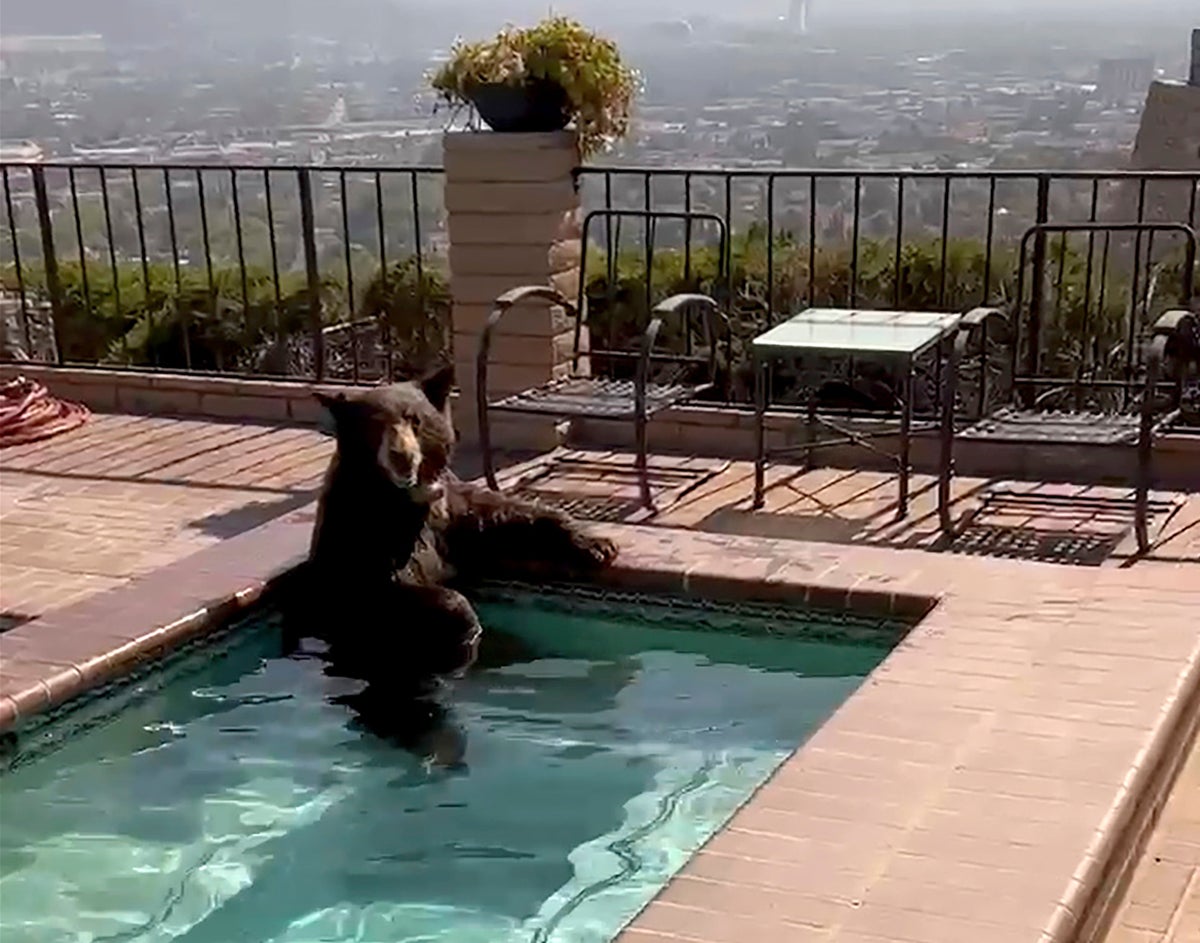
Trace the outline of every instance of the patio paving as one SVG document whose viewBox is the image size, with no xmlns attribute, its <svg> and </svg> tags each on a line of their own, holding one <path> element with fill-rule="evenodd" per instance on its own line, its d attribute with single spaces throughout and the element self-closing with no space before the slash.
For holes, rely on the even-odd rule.
<svg viewBox="0 0 1200 943">
<path fill-rule="evenodd" d="M 310 428 L 110 415 L 102 415 L 72 436 L 0 450 L 0 632 L 162 567 L 311 503 L 332 448 L 331 441 Z M 894 522 L 894 482 L 885 474 L 827 469 L 772 468 L 767 508 L 754 513 L 749 506 L 752 469 L 748 463 L 724 464 L 659 456 L 652 463 L 656 492 L 676 501 L 652 523 L 733 538 L 744 536 L 912 551 L 936 548 L 938 539 L 931 480 L 917 476 L 910 518 Z M 1048 500 L 1037 510 L 997 507 L 970 525 L 985 536 L 961 548 L 976 554 L 990 548 L 1011 557 L 1082 554 L 1083 567 L 1063 568 L 1064 573 L 1090 570 L 1104 587 L 1098 568 L 1118 568 L 1126 581 L 1144 570 L 1155 586 L 1186 591 L 1200 578 L 1200 495 L 1171 507 L 1172 495 L 1156 495 L 1163 505 L 1161 538 L 1148 559 L 1133 560 L 1130 521 L 1120 513 L 1071 506 L 1054 500 L 1064 488 L 1034 485 Z M 1107 939 L 1112 943 L 1182 943 L 1200 938 L 1200 749 L 1194 748 Z M 537 461 L 509 467 L 502 477 L 511 483 L 543 472 L 523 489 L 572 506 L 581 515 L 613 522 L 640 520 L 625 455 L 575 452 L 572 466 L 545 470 Z M 660 922 L 628 932 L 628 943 L 681 943 L 694 937 Z M 976 505 L 985 482 L 974 479 L 955 480 L 956 515 Z M 660 919 L 703 902 L 679 898 L 680 893 L 705 891 L 705 879 L 692 878 L 656 914 Z M 763 902 L 771 882 L 764 876 L 764 885 L 745 897 Z M 1034 578 L 1049 586 L 1048 568 L 1039 565 Z M 1074 539 L 1036 540 L 1031 535 L 1074 535 Z M 723 934 L 741 932 L 732 913 Z M 907 939 L 925 939 L 915 925 Z M 1091 488 L 1092 495 L 1121 494 Z M 1017 572 L 1004 563 L 1008 581 Z"/>
<path fill-rule="evenodd" d="M 310 428 L 99 414 L 78 432 L 42 442 L 2 449 L 0 457 L 0 629 L 43 614 L 187 556 L 313 500 L 333 447 L 331 440 Z"/>
<path fill-rule="evenodd" d="M 309 427 L 100 414 L 74 435 L 0 450 L 0 630 L 158 568 L 312 501 L 332 449 L 332 441 Z M 682 494 L 652 523 L 718 533 L 901 548 L 935 548 L 938 543 L 932 478 L 914 476 L 912 513 L 904 522 L 894 522 L 894 479 L 882 472 L 776 467 L 769 471 L 766 508 L 750 510 L 751 464 L 659 457 L 653 460 L 655 491 L 667 500 Z M 1049 501 L 1041 508 L 995 506 L 972 521 L 959 550 L 1000 556 L 1119 566 L 1130 565 L 1133 546 L 1128 515 Z M 581 517 L 612 522 L 641 521 L 627 456 L 580 451 L 567 456 L 576 459 L 524 486 L 527 493 L 556 500 Z M 1200 496 L 1171 511 L 1151 556 L 1132 565 L 1192 567 L 1200 564 Z M 955 479 L 956 515 L 977 504 L 986 482 L 965 478 Z M 1119 490 L 1038 485 L 1031 490 L 1053 497 L 1065 492 L 1120 495 Z M 506 483 L 538 472 L 541 459 L 512 467 L 501 477 Z"/>
<path fill-rule="evenodd" d="M 690 490 L 652 519 L 655 525 L 726 534 L 906 549 L 938 550 L 940 543 L 936 505 L 936 479 L 927 475 L 913 475 L 910 515 L 896 522 L 896 478 L 884 472 L 778 466 L 768 469 L 765 508 L 752 510 L 753 464 L 732 461 L 721 471 L 709 475 L 710 460 L 655 456 L 651 462 L 656 493 L 668 501 L 680 488 L 681 475 L 694 474 Z M 1195 567 L 1200 575 L 1200 495 L 1152 493 L 1158 537 L 1148 557 L 1136 560 L 1132 510 L 1119 504 L 1131 494 L 1125 489 L 1036 483 L 994 482 L 1022 490 L 1024 500 L 1019 503 L 999 498 L 980 510 L 990 482 L 976 478 L 954 478 L 952 485 L 954 518 L 975 512 L 955 543 L 955 552 L 1079 565 Z M 584 518 L 641 522 L 629 456 L 600 452 L 564 452 L 570 462 L 520 488 L 524 493 L 561 504 Z M 499 479 L 509 488 L 530 477 L 545 460 L 540 458 L 510 467 Z M 1117 499 L 1108 505 L 1095 502 L 1097 498 Z M 1073 501 L 1075 497 L 1092 498 L 1088 503 Z"/>
</svg>

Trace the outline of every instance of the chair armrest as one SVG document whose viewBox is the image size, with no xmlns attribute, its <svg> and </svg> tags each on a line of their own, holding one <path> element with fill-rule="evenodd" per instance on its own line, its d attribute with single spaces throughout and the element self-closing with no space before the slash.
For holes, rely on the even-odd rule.
<svg viewBox="0 0 1200 943">
<path fill-rule="evenodd" d="M 707 317 L 716 317 L 728 326 L 729 319 L 726 313 L 721 310 L 715 299 L 707 295 L 695 293 L 680 293 L 672 296 L 658 303 L 653 310 L 653 314 L 664 315 L 675 315 L 693 308 L 702 308 L 705 312 Z"/>
<path fill-rule="evenodd" d="M 1011 342 L 1012 335 L 1008 317 L 999 308 L 978 307 L 967 312 L 960 320 L 955 333 L 953 345 L 953 354 L 954 362 L 961 365 L 966 358 L 968 346 L 977 333 L 982 337 L 979 354 L 981 367 L 980 374 L 979 407 L 977 419 L 982 419 L 987 413 L 987 356 L 986 341 L 990 338 L 1003 342 Z"/>
<path fill-rule="evenodd" d="M 1177 309 L 1165 312 L 1154 323 L 1151 333 L 1152 340 L 1160 337 L 1165 339 L 1163 352 L 1182 361 L 1194 360 L 1200 365 L 1200 315 L 1187 310 Z"/>
<path fill-rule="evenodd" d="M 494 303 L 496 309 L 506 310 L 526 300 L 542 300 L 574 309 L 574 305 L 557 289 L 547 285 L 528 285 L 513 288 L 497 297 Z"/>
<path fill-rule="evenodd" d="M 493 333 L 505 314 L 513 307 L 523 302 L 533 300 L 545 301 L 564 307 L 572 317 L 578 317 L 575 305 L 560 291 L 548 285 L 528 285 L 511 289 L 497 297 L 480 337 L 480 343 L 477 355 L 477 369 L 481 381 L 486 375 L 486 365 L 490 351 Z"/>
<path fill-rule="evenodd" d="M 998 308 L 979 307 L 967 312 L 959 321 L 955 337 L 956 352 L 960 357 L 965 354 L 967 345 L 977 331 L 982 331 L 985 337 L 989 336 L 1006 341 L 1011 335 L 1008 317 Z"/>
<path fill-rule="evenodd" d="M 960 332 L 970 332 L 989 324 L 994 324 L 1008 328 L 1009 320 L 1007 316 L 1001 309 L 992 307 L 977 307 L 967 312 L 959 321 L 958 328 Z"/>
<path fill-rule="evenodd" d="M 697 293 L 681 293 L 669 297 L 658 303 L 653 309 L 651 322 L 643 336 L 639 374 L 648 370 L 648 362 L 664 317 L 687 313 L 695 309 L 703 310 L 706 339 L 709 348 L 709 380 L 715 383 L 717 374 L 717 350 L 722 328 L 726 339 L 727 356 L 731 356 L 731 321 L 715 299 L 708 295 Z"/>
</svg>

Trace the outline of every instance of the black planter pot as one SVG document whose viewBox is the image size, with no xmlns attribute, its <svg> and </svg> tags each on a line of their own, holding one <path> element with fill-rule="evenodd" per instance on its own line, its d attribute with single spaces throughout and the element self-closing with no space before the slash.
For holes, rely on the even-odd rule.
<svg viewBox="0 0 1200 943">
<path fill-rule="evenodd" d="M 481 85 L 472 90 L 470 100 L 485 123 L 495 132 L 525 133 L 559 131 L 565 128 L 569 120 L 566 93 L 559 84 L 544 80 L 535 80 L 522 85 L 492 84 Z"/>
</svg>

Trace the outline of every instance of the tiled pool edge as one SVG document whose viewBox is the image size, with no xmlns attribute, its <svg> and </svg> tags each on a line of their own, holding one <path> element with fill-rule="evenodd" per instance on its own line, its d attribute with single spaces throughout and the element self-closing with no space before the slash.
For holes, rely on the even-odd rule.
<svg viewBox="0 0 1200 943">
<path fill-rule="evenodd" d="M 186 643 L 214 631 L 279 587 L 305 558 L 312 511 L 295 512 L 110 589 L 54 611 L 0 635 L 0 734 L 16 728 L 25 720 L 55 708 L 91 690 L 120 680 L 140 665 L 155 660 Z"/>
<path fill-rule="evenodd" d="M 1004 929 L 995 925 L 988 934 L 976 932 L 975 939 L 1036 939 L 1040 943 L 1086 943 L 1101 938 L 1111 916 L 1109 910 L 1152 827 L 1159 807 L 1172 785 L 1191 738 L 1188 731 L 1200 722 L 1200 638 L 1192 626 L 1192 645 L 1169 693 L 1163 688 L 1165 703 L 1086 850 L 1040 932 L 992 935 Z M 833 567 L 822 573 L 805 598 L 821 603 L 891 599 L 892 611 L 909 609 L 918 616 L 921 603 L 956 582 L 950 574 L 954 569 L 983 571 L 993 567 L 1011 579 L 1020 578 L 1012 563 L 954 558 L 922 562 L 934 572 L 921 573 L 918 558 L 907 555 L 915 573 L 894 565 L 906 556 L 898 553 L 876 573 Z M 678 565 L 679 546 L 668 548 L 660 541 L 661 556 L 651 551 L 653 581 L 662 587 L 707 592 L 711 586 L 734 585 L 740 580 L 721 575 L 738 568 L 728 551 L 737 547 L 745 557 L 761 556 L 776 541 L 718 537 L 690 532 L 668 538 L 670 543 L 706 543 L 720 554 L 683 568 Z M 665 943 L 688 940 L 724 942 L 750 928 L 730 923 L 718 930 L 705 930 L 694 911 L 694 935 L 672 924 L 636 919 L 619 939 L 620 943 Z M 1052 597 L 1070 586 L 1081 604 L 1104 579 L 1113 581 L 1110 591 L 1135 593 L 1139 579 L 1134 575 L 1077 571 L 1059 567 L 1035 567 L 1026 571 L 1048 577 Z M 956 940 L 946 929 L 924 928 L 928 935 L 911 930 L 888 933 L 880 926 L 875 934 L 842 926 L 803 927 L 793 923 L 788 940 Z M 760 570 L 750 580 L 758 588 L 789 580 Z M 876 565 L 886 559 L 877 552 L 846 547 L 848 557 L 873 558 Z M 861 688 L 816 736 L 831 730 L 837 717 L 861 695 Z M 816 561 L 804 561 L 800 566 L 809 573 L 822 568 L 819 550 Z M 942 616 L 962 607 L 953 604 L 939 608 Z M 1148 592 L 1167 589 L 1149 580 Z M 1186 605 L 1200 604 L 1200 595 L 1194 593 Z M 670 884 L 656 900 L 670 897 Z M 1037 612 L 1028 612 L 1028 621 L 1037 621 Z M 721 905 L 712 901 L 711 918 Z M 727 829 L 738 825 L 736 816 Z M 680 873 L 686 879 L 690 866 Z M 675 919 L 683 912 L 676 906 Z M 696 557 L 694 550 L 683 557 Z"/>
<path fill-rule="evenodd" d="M 1157 728 L 1156 736 L 1147 753 L 1147 763 L 1136 766 L 1137 774 L 1125 797 L 1123 822 L 1113 829 L 1111 849 L 1100 859 L 1104 862 L 1089 898 L 1080 902 L 1078 912 L 1085 915 L 1078 932 L 1064 938 L 1075 943 L 1100 943 L 1106 938 L 1154 830 L 1200 733 L 1200 655 L 1181 679 L 1180 689 L 1170 703 L 1164 723 Z"/>
<path fill-rule="evenodd" d="M 131 670 L 227 623 L 285 580 L 305 559 L 316 505 L 291 513 L 116 587 L 96 594 L 0 634 L 0 734 L 9 731 L 27 719 L 53 709 L 93 689 L 121 680 Z M 598 584 L 727 599 L 744 598 L 747 591 L 761 601 L 779 600 L 829 609 L 851 609 L 866 615 L 916 620 L 936 603 L 932 599 L 863 587 L 846 588 L 817 584 L 805 585 L 785 580 L 692 576 L 687 570 L 623 565 L 619 562 Z"/>
<path fill-rule="evenodd" d="M 934 629 L 904 643 L 917 650 L 946 635 L 946 621 L 986 614 L 989 599 L 1020 573 L 1033 573 L 1042 587 L 1040 598 L 1061 607 L 1081 600 L 1105 578 L 1132 592 L 1139 581 L 1135 574 L 1091 573 L 1041 567 L 1025 570 L 1015 564 L 820 545 L 616 526 L 609 531 L 621 538 L 624 561 L 606 580 L 622 588 L 681 592 L 710 597 L 750 595 L 763 600 L 806 600 L 812 605 L 915 618 L 927 614 L 932 603 L 957 581 L 996 583 L 964 607 L 962 595 L 933 610 Z M 4 665 L 0 669 L 0 729 L 119 676 L 139 664 L 213 628 L 256 600 L 304 557 L 312 521 L 311 510 L 305 508 L 114 590 L 102 593 L 0 636 Z M 976 940 L 1025 939 L 1048 943 L 1084 943 L 1103 927 L 1103 913 L 1094 905 L 1119 889 L 1123 859 L 1135 859 L 1140 837 L 1152 827 L 1156 789 L 1167 792 L 1172 763 L 1183 750 L 1182 728 L 1197 721 L 1196 701 L 1200 699 L 1200 647 L 1194 644 L 1170 696 L 1162 689 L 1158 716 L 1073 874 L 1065 867 L 1057 905 L 1043 926 L 1001 936 L 979 933 Z M 721 894 L 709 898 L 714 910 L 667 905 L 703 918 L 689 932 L 637 919 L 621 938 L 626 943 L 725 942 L 731 925 L 721 928 Z M 939 940 L 945 937 L 901 930 L 883 936 L 841 922 L 832 929 L 788 922 L 789 940 Z M 898 678 L 889 678 L 888 663 L 880 669 L 885 684 L 905 683 L 904 670 L 911 672 L 911 652 Z M 10 682 L 41 672 L 13 697 Z M 155 627 L 142 633 L 122 626 Z M 829 756 L 828 743 L 816 747 Z M 854 696 L 835 717 L 856 701 Z"/>
<path fill-rule="evenodd" d="M 1110 812 L 1111 826 L 1098 833 L 1086 860 L 1075 873 L 1049 927 L 1040 936 L 1037 943 L 1095 943 L 1104 939 L 1130 879 L 1200 729 L 1200 643 L 1163 708 L 1161 721 L 1133 768 Z M 770 574 L 761 581 L 712 574 L 709 570 L 658 565 L 629 571 L 617 569 L 599 582 L 628 589 L 630 573 L 636 574 L 638 589 L 734 600 L 736 593 L 752 590 L 753 597 L 855 611 L 917 622 L 931 612 L 940 601 L 934 597 L 870 588 L 862 579 L 836 581 L 838 585 L 791 583 Z M 644 943 L 683 942 L 691 938 L 656 933 Z M 636 919 L 628 925 L 639 934 Z"/>
</svg>

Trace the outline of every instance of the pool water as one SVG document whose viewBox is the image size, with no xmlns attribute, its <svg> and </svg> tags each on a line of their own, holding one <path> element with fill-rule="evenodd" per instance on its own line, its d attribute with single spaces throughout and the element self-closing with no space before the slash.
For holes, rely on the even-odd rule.
<svg viewBox="0 0 1200 943">
<path fill-rule="evenodd" d="M 341 699 L 358 682 L 329 676 L 318 653 L 282 654 L 279 618 L 265 613 L 230 634 L 25 735 L 0 784 L 0 938 L 7 943 L 302 943 L 603 943 L 608 942 L 807 736 L 857 687 L 897 640 L 896 627 L 661 603 L 539 596 L 504 589 L 478 605 L 487 633 L 480 664 L 442 694 L 449 714 L 425 746 L 407 750 L 371 731 Z"/>
</svg>

